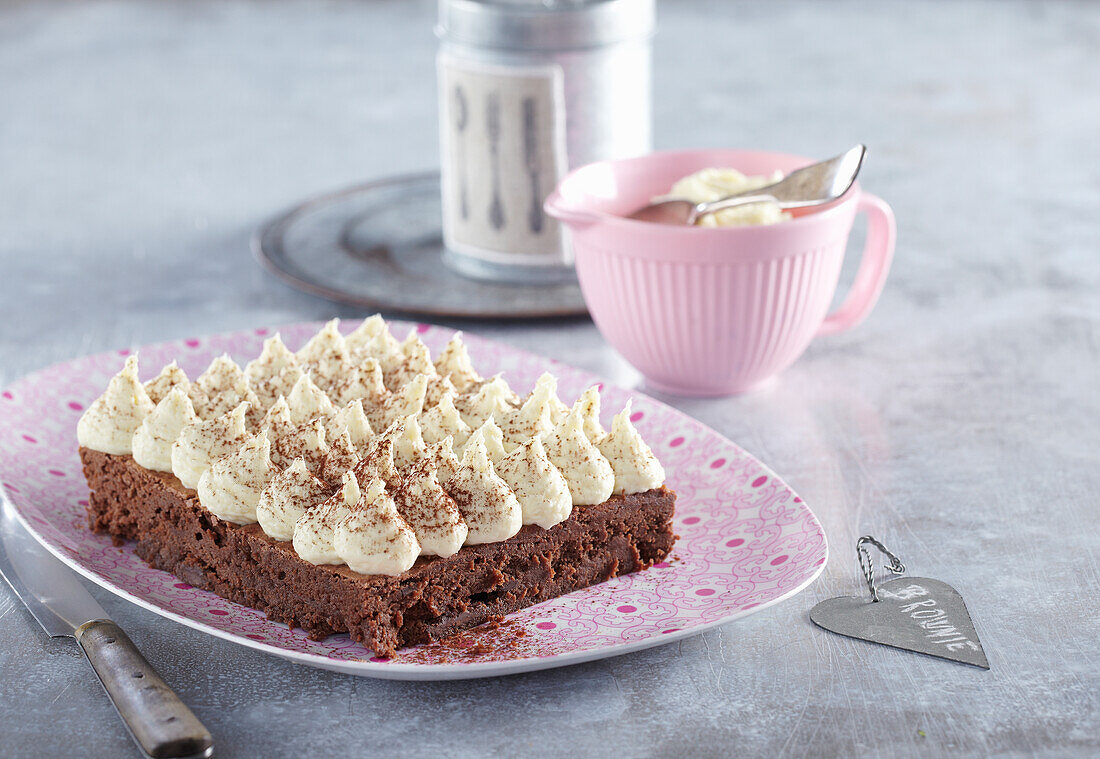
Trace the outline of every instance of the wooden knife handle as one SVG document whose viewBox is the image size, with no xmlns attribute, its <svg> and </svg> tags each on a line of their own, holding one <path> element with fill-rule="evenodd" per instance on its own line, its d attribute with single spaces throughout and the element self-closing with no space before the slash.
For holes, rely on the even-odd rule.
<svg viewBox="0 0 1100 759">
<path fill-rule="evenodd" d="M 75 636 L 113 703 L 139 747 L 149 756 L 157 758 L 208 757 L 213 753 L 213 739 L 210 733 L 146 660 L 119 626 L 109 620 L 93 620 L 77 629 Z"/>
</svg>

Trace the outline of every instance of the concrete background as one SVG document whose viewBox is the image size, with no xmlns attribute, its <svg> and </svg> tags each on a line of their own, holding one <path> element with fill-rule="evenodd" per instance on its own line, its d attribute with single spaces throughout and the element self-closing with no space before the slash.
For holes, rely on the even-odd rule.
<svg viewBox="0 0 1100 759">
<path fill-rule="evenodd" d="M 220 756 L 808 756 L 1074 756 L 1100 753 L 1100 530 L 1099 526 L 1100 372 L 1100 4 L 1058 2 L 726 2 L 722 0 L 665 0 L 656 45 L 656 131 L 658 147 L 747 146 L 827 156 L 858 140 L 872 146 L 862 183 L 894 204 L 900 242 L 891 281 L 874 315 L 856 331 L 815 342 L 805 357 L 769 388 L 727 401 L 670 401 L 739 442 L 786 478 L 821 517 L 834 551 L 824 574 L 808 591 L 772 609 L 678 644 L 587 665 L 493 680 L 418 685 L 360 679 L 299 667 L 178 626 L 97 590 L 92 591 L 214 732 Z M 192 334 L 360 314 L 296 292 L 259 270 L 248 253 L 248 234 L 263 218 L 306 196 L 370 178 L 436 166 L 432 4 L 426 0 L 365 2 L 58 2 L 0 4 L 0 385 L 33 369 L 82 354 Z M 48 640 L 4 587 L 0 592 L 0 756 L 137 756 L 124 730 L 73 643 Z M 953 583 L 968 601 L 993 669 L 985 672 L 830 635 L 810 625 L 806 612 L 818 599 L 859 592 L 853 540 L 868 531 L 895 548 L 914 572 Z M 464 328 L 586 367 L 627 385 L 637 379 L 585 319 L 557 323 L 460 325 Z"/>
</svg>

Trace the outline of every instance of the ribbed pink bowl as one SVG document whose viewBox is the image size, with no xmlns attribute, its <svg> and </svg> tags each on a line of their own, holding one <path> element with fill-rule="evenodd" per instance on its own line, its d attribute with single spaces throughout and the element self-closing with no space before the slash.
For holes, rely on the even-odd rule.
<svg viewBox="0 0 1100 759">
<path fill-rule="evenodd" d="M 803 157 L 754 151 L 706 150 L 658 153 L 639 158 L 590 164 L 568 175 L 546 202 L 547 212 L 570 228 L 579 281 L 592 317 L 603 335 L 657 390 L 680 395 L 717 396 L 745 391 L 793 364 L 816 335 L 835 333 L 856 325 L 869 314 L 884 284 L 894 249 L 895 225 L 889 205 L 855 186 L 842 199 L 825 208 L 776 225 L 720 228 L 684 227 L 637 222 L 622 217 L 663 193 L 678 179 L 706 167 L 733 167 L 747 174 L 787 172 L 813 162 Z M 855 214 L 868 213 L 868 234 L 862 262 L 849 296 L 836 312 L 828 314 Z"/>
</svg>

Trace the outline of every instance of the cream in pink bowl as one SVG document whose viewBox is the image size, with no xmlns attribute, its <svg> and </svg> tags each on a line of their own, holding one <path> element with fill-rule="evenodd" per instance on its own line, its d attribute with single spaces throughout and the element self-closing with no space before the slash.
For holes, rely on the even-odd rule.
<svg viewBox="0 0 1100 759">
<path fill-rule="evenodd" d="M 680 179 L 708 167 L 731 167 L 749 176 L 791 171 L 814 161 L 805 157 L 760 151 L 700 150 L 657 153 L 634 159 L 594 163 L 568 174 L 546 201 L 546 211 L 569 227 L 581 286 L 592 317 L 603 335 L 657 390 L 680 395 L 717 396 L 742 392 L 777 374 L 797 360 L 815 336 L 833 334 L 856 326 L 870 313 L 882 289 L 892 260 L 896 233 L 893 212 L 885 202 L 855 185 L 843 198 L 828 206 L 777 224 L 727 227 L 683 227 L 639 222 L 623 217 L 666 192 Z M 862 260 L 850 291 L 837 310 L 829 313 L 853 222 L 858 213 L 866 213 L 869 226 Z"/>
</svg>

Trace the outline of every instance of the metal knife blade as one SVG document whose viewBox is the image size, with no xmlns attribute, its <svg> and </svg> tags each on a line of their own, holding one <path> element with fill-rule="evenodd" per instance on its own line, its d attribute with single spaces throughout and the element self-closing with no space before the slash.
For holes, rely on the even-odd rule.
<svg viewBox="0 0 1100 759">
<path fill-rule="evenodd" d="M 0 495 L 0 574 L 34 617 L 51 637 L 74 637 L 81 647 L 139 748 L 148 757 L 206 758 L 213 754 L 213 737 L 145 659 L 122 629 L 112 621 L 69 569 L 40 545 L 15 517 L 13 505 Z"/>
<path fill-rule="evenodd" d="M 51 637 L 74 636 L 76 629 L 88 621 L 107 618 L 107 614 L 83 586 L 71 570 L 44 549 L 15 518 L 6 502 L 0 516 L 0 538 L 4 546 L 0 554 L 0 573 L 33 616 Z"/>
</svg>

